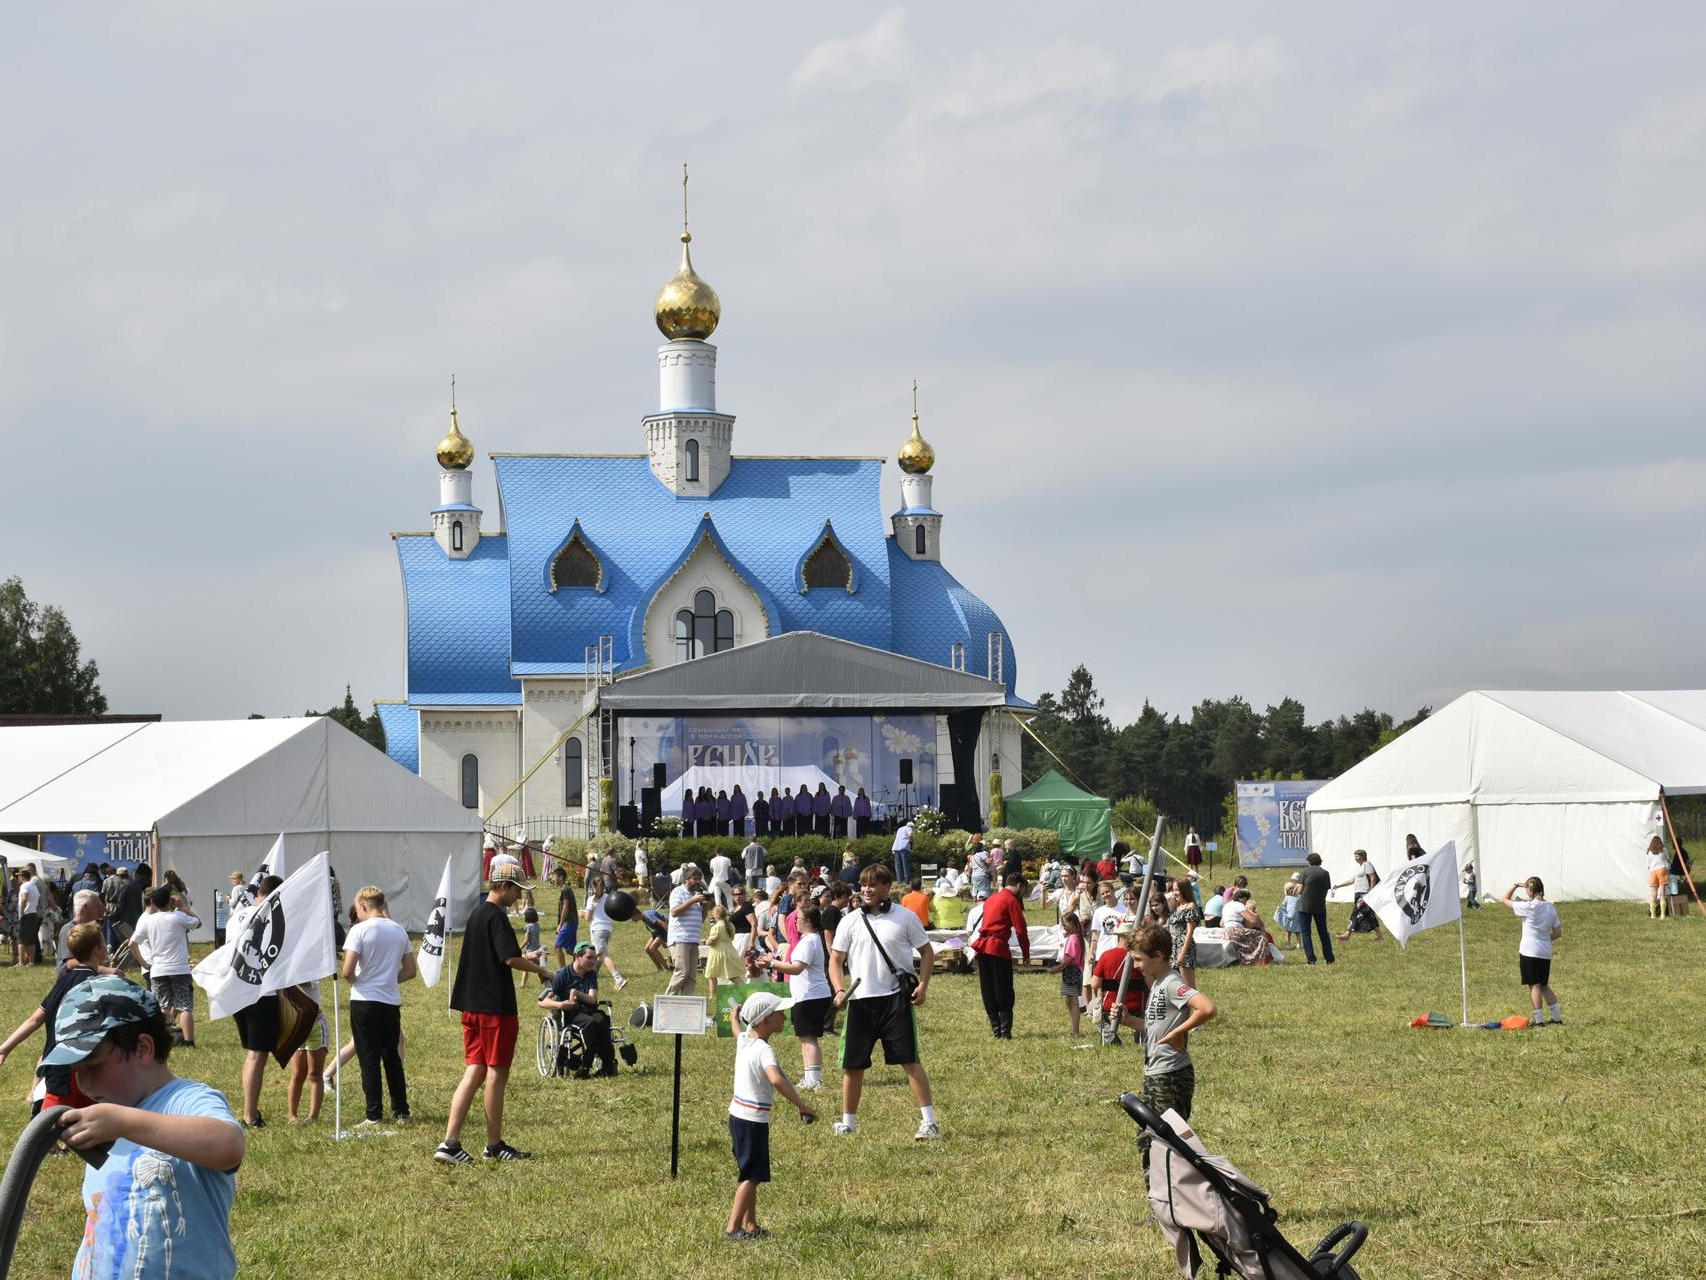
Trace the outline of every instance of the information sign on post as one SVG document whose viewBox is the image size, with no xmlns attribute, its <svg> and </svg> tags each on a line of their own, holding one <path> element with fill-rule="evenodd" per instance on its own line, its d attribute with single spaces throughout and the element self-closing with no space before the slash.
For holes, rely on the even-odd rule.
<svg viewBox="0 0 1706 1280">
<path fill-rule="evenodd" d="M 677 1178 L 679 1162 L 679 1131 L 682 1061 L 682 1035 L 706 1035 L 708 1020 L 708 999 L 700 996 L 660 995 L 653 998 L 651 1026 L 655 1033 L 675 1036 L 671 1150 L 671 1179 Z"/>
</svg>

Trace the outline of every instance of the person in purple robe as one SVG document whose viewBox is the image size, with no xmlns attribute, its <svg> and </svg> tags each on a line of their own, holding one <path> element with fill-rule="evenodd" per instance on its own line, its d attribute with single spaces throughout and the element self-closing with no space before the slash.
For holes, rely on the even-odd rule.
<svg viewBox="0 0 1706 1280">
<path fill-rule="evenodd" d="M 813 825 L 813 800 L 807 784 L 800 783 L 794 801 L 794 835 L 810 835 Z"/>
<path fill-rule="evenodd" d="M 695 836 L 703 837 L 711 835 L 713 830 L 712 825 L 715 815 L 715 804 L 709 788 L 702 786 L 699 790 L 695 805 L 696 827 Z"/>
<path fill-rule="evenodd" d="M 868 834 L 868 828 L 872 815 L 871 803 L 864 788 L 860 786 L 852 803 L 852 816 L 856 824 L 854 831 L 855 836 L 862 836 Z"/>
<path fill-rule="evenodd" d="M 830 814 L 833 821 L 833 833 L 836 839 L 846 839 L 848 835 L 848 821 L 852 812 L 852 802 L 846 793 L 844 785 L 838 785 L 837 793 L 830 799 Z"/>
<path fill-rule="evenodd" d="M 726 790 L 718 790 L 715 799 L 715 834 L 720 835 L 728 834 L 731 817 L 731 810 L 729 798 Z"/>
<path fill-rule="evenodd" d="M 779 792 L 773 786 L 771 796 L 770 807 L 771 811 L 770 815 L 772 835 L 780 837 L 791 833 L 793 814 L 793 802 L 791 794 L 784 788 Z"/>
<path fill-rule="evenodd" d="M 812 799 L 812 810 L 815 820 L 816 833 L 822 836 L 829 836 L 831 832 L 831 812 L 832 800 L 825 783 L 820 782 L 816 793 Z"/>
<path fill-rule="evenodd" d="M 749 811 L 748 802 L 739 784 L 735 784 L 729 800 L 731 828 L 731 835 L 743 837 L 746 833 L 746 819 Z"/>
<path fill-rule="evenodd" d="M 695 795 L 691 788 L 684 787 L 682 793 L 681 816 L 681 836 L 690 838 L 696 834 L 696 804 Z"/>
</svg>

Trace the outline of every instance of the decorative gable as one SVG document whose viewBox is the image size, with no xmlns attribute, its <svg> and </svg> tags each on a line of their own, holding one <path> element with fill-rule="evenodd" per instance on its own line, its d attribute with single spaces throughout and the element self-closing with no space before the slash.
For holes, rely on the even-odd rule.
<svg viewBox="0 0 1706 1280">
<path fill-rule="evenodd" d="M 855 566 L 836 536 L 831 522 L 826 520 L 821 535 L 800 560 L 796 574 L 801 595 L 818 588 L 839 588 L 852 595 L 856 589 Z"/>
<path fill-rule="evenodd" d="M 547 579 L 547 592 L 554 593 L 561 588 L 585 588 L 602 593 L 605 588 L 605 571 L 603 561 L 585 538 L 577 518 L 568 535 L 548 562 Z"/>
</svg>

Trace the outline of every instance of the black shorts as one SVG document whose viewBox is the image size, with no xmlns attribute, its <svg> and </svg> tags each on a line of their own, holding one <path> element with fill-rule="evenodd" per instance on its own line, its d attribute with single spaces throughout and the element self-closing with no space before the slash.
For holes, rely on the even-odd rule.
<svg viewBox="0 0 1706 1280">
<path fill-rule="evenodd" d="M 260 997 L 256 1002 L 234 1014 L 241 1045 L 245 1050 L 271 1053 L 277 1046 L 280 1027 L 277 994 L 268 994 Z"/>
<path fill-rule="evenodd" d="M 1549 986 L 1551 957 L 1541 958 L 1519 955 L 1521 982 L 1522 986 Z"/>
<path fill-rule="evenodd" d="M 19 920 L 18 935 L 19 941 L 28 946 L 39 946 L 40 942 L 39 934 L 41 922 L 41 913 L 28 913 L 21 915 Z"/>
<path fill-rule="evenodd" d="M 767 1182 L 771 1180 L 770 1163 L 770 1125 L 742 1119 L 731 1115 L 729 1121 L 733 1154 L 737 1165 L 737 1181 Z"/>
<path fill-rule="evenodd" d="M 825 1033 L 832 1019 L 834 1010 L 832 996 L 797 1002 L 791 1012 L 791 1024 L 796 1037 L 807 1036 L 818 1037 Z"/>
<path fill-rule="evenodd" d="M 863 1070 L 871 1065 L 874 1046 L 880 1041 L 883 1047 L 885 1062 L 889 1065 L 908 1065 L 919 1061 L 913 1008 L 899 991 L 885 996 L 850 1000 L 846 1006 L 847 1018 L 843 1029 L 841 1067 L 845 1070 Z"/>
</svg>

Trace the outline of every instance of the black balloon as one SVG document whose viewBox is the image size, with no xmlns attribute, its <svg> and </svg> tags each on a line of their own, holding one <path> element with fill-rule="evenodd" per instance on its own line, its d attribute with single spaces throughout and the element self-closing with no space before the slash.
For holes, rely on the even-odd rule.
<svg viewBox="0 0 1706 1280">
<path fill-rule="evenodd" d="M 604 910 L 610 919 L 617 922 L 624 922 L 632 919 L 637 910 L 637 904 L 632 895 L 623 890 L 613 890 L 605 895 L 603 902 Z"/>
</svg>

